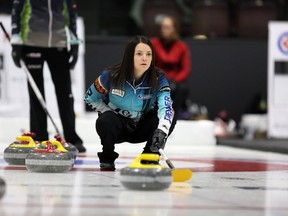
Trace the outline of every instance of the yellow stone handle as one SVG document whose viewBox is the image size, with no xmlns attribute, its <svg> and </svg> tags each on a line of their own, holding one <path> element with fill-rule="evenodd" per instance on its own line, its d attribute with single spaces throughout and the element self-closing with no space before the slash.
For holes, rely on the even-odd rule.
<svg viewBox="0 0 288 216">
<path fill-rule="evenodd" d="M 55 140 L 49 140 L 47 141 L 43 141 L 42 140 L 41 145 L 46 146 L 47 146 L 47 142 L 48 142 L 52 143 L 53 147 L 55 144 L 57 147 L 56 151 L 57 150 L 63 152 L 68 152 L 62 145 L 59 141 Z"/>
<path fill-rule="evenodd" d="M 21 141 L 27 141 L 30 143 L 26 144 L 17 144 L 15 143 L 10 145 L 10 147 L 23 148 L 36 148 L 36 144 L 33 139 L 32 137 L 28 136 L 18 136 L 17 135 L 16 140 Z"/>
<path fill-rule="evenodd" d="M 142 164 L 141 162 L 142 160 L 158 162 L 160 157 L 158 154 L 152 154 L 145 153 L 138 155 L 135 159 L 128 167 L 131 168 L 161 168 L 165 168 L 159 164 Z"/>
</svg>

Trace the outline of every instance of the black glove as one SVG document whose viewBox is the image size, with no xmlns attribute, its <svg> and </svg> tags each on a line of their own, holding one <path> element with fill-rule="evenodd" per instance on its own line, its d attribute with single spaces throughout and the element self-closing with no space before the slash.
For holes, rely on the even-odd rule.
<svg viewBox="0 0 288 216">
<path fill-rule="evenodd" d="M 12 45 L 12 56 L 14 63 L 17 67 L 21 68 L 20 61 L 22 57 L 22 52 L 23 46 L 21 45 Z"/>
<path fill-rule="evenodd" d="M 160 129 L 156 129 L 154 132 L 152 139 L 152 145 L 150 146 L 150 150 L 153 152 L 158 152 L 158 148 L 164 149 L 166 141 L 166 134 Z"/>
<path fill-rule="evenodd" d="M 69 53 L 69 67 L 70 69 L 74 69 L 75 66 L 77 62 L 78 58 L 78 53 L 79 45 L 77 44 L 78 45 L 74 44 L 76 45 L 71 45 L 71 47 Z"/>
</svg>

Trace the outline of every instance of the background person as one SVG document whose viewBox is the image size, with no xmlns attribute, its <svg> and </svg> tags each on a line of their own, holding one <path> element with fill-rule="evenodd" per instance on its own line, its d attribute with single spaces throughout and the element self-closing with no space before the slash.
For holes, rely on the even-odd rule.
<svg viewBox="0 0 288 216">
<path fill-rule="evenodd" d="M 45 98 L 44 89 L 43 66 L 44 62 L 46 61 L 50 70 L 53 83 L 54 83 L 60 116 L 66 141 L 71 143 L 76 146 L 79 152 L 85 152 L 86 150 L 81 139 L 77 134 L 75 130 L 75 115 L 73 105 L 74 101 L 71 88 L 71 84 L 70 69 L 74 68 L 77 61 L 79 40 L 77 39 L 76 26 L 76 21 L 77 17 L 76 10 L 76 3 L 72 0 L 42 1 L 36 1 L 14 0 L 12 12 L 12 35 L 11 39 L 12 47 L 12 56 L 16 66 L 20 68 L 20 58 L 24 61 L 44 98 Z M 30 104 L 30 130 L 36 133 L 35 140 L 48 140 L 47 123 L 47 117 L 41 105 L 29 84 L 28 85 Z M 67 50 L 67 38 L 66 27 L 68 27 L 70 40 L 70 51 Z"/>
<path fill-rule="evenodd" d="M 185 101 L 187 98 L 189 93 L 186 81 L 188 80 L 189 75 L 191 68 L 191 56 L 189 48 L 184 41 L 180 40 L 179 35 L 179 26 L 177 22 L 173 17 L 164 15 L 159 22 L 159 36 L 151 39 L 155 52 L 155 65 L 165 72 L 171 86 L 171 94 L 173 101 L 173 107 L 175 111 L 175 116 L 180 118 L 180 113 L 181 109 L 185 108 Z"/>
</svg>

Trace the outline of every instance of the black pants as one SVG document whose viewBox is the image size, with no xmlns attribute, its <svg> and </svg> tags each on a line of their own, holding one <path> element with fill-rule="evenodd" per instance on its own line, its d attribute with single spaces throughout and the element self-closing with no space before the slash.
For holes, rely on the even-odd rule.
<svg viewBox="0 0 288 216">
<path fill-rule="evenodd" d="M 111 111 L 106 112 L 100 115 L 96 121 L 96 130 L 101 140 L 102 148 L 103 152 L 99 154 L 100 162 L 109 163 L 113 163 L 118 156 L 118 154 L 114 151 L 116 143 L 128 142 L 133 143 L 138 143 L 147 141 L 143 151 L 143 153 L 152 153 L 150 147 L 152 144 L 152 137 L 154 132 L 158 125 L 159 121 L 157 115 L 157 111 L 153 110 L 145 114 L 145 116 L 136 124 L 130 119 L 122 116 Z M 171 134 L 176 124 L 176 120 L 174 119 L 171 126 L 169 132 L 169 136 Z"/>
<path fill-rule="evenodd" d="M 45 98 L 44 89 L 43 66 L 44 62 L 46 61 L 50 70 L 53 83 L 54 83 L 57 100 L 60 116 L 66 141 L 72 143 L 82 143 L 82 141 L 75 131 L 75 119 L 74 106 L 73 108 L 74 100 L 72 94 L 70 72 L 68 62 L 68 53 L 66 48 L 44 48 L 24 46 L 23 51 L 23 59 L 32 76 L 44 98 Z M 36 134 L 35 140 L 48 140 L 47 123 L 47 116 L 29 83 L 28 82 L 28 87 L 30 102 L 30 128 L 31 132 L 35 132 Z"/>
</svg>

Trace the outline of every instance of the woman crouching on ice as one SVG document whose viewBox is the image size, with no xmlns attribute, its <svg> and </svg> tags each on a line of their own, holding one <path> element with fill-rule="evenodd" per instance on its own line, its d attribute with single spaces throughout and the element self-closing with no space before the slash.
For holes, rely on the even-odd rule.
<svg viewBox="0 0 288 216">
<path fill-rule="evenodd" d="M 169 84 L 163 72 L 155 67 L 155 57 L 153 47 L 149 39 L 143 36 L 137 36 L 128 43 L 121 63 L 110 67 L 103 72 L 94 82 L 87 91 L 85 97 L 85 101 L 91 108 L 100 114 L 96 121 L 96 130 L 101 140 L 102 148 L 102 152 L 98 152 L 98 156 L 100 160 L 100 171 L 115 171 L 115 166 L 114 162 L 119 155 L 115 150 L 115 144 L 124 142 L 137 143 L 147 141 L 142 153 L 154 153 L 159 154 L 157 146 L 164 149 L 166 140 L 173 130 L 176 123 L 173 119 L 174 113 L 171 100 Z"/>
</svg>

